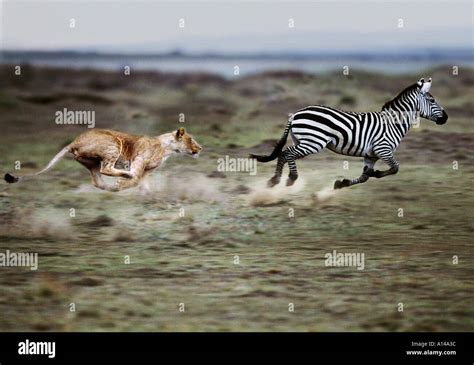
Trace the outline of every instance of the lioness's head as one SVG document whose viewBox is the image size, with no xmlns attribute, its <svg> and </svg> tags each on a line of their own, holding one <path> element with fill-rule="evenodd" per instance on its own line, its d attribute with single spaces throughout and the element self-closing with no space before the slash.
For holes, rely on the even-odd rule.
<svg viewBox="0 0 474 365">
<path fill-rule="evenodd" d="M 202 147 L 186 132 L 185 128 L 181 127 L 175 132 L 172 133 L 174 134 L 173 149 L 178 153 L 183 153 L 191 155 L 194 157 L 198 157 L 199 154 L 202 149 Z"/>
</svg>

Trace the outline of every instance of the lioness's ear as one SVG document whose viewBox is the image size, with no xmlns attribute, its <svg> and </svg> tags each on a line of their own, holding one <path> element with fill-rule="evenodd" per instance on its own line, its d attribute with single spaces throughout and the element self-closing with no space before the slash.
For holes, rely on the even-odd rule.
<svg viewBox="0 0 474 365">
<path fill-rule="evenodd" d="M 181 138 L 185 133 L 185 128 L 182 127 L 178 129 L 176 133 L 176 139 L 178 140 L 182 139 Z"/>
</svg>

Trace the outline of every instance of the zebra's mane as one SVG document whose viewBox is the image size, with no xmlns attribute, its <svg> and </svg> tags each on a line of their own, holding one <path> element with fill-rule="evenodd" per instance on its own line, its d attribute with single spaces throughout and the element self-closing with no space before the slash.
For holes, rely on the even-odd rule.
<svg viewBox="0 0 474 365">
<path fill-rule="evenodd" d="M 418 82 L 413 84 L 407 87 L 403 90 L 396 96 L 392 99 L 388 101 L 383 105 L 382 110 L 388 109 L 388 108 L 392 106 L 394 102 L 395 102 L 404 95 L 411 92 L 416 88 L 419 88 Z"/>
</svg>

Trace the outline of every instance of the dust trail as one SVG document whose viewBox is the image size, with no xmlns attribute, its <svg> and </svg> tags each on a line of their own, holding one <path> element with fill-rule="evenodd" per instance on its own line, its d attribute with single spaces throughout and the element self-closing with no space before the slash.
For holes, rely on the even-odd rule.
<svg viewBox="0 0 474 365">
<path fill-rule="evenodd" d="M 12 210 L 13 219 L 9 222 L 0 222 L 0 230 L 2 236 L 6 236 L 26 238 L 44 238 L 60 240 L 64 240 L 76 235 L 75 228 L 71 225 L 69 215 L 65 215 L 63 210 L 55 209 L 40 209 L 36 210 L 30 209 Z"/>
<path fill-rule="evenodd" d="M 91 184 L 82 184 L 74 190 L 77 193 L 84 193 L 111 194 L 119 196 L 140 196 L 156 198 L 156 199 L 171 200 L 206 201 L 212 202 L 226 200 L 220 190 L 220 183 L 215 180 L 199 174 L 188 174 L 178 177 L 171 175 L 155 174 L 145 178 L 141 185 L 136 187 L 117 192 L 110 192 L 99 189 Z M 105 181 L 111 185 L 116 181 L 112 178 L 104 177 Z"/>
<path fill-rule="evenodd" d="M 75 189 L 72 190 L 74 191 L 72 192 L 81 194 L 84 193 L 92 193 L 105 192 L 95 187 L 91 184 L 81 184 Z"/>
<path fill-rule="evenodd" d="M 323 188 L 319 191 L 314 193 L 314 196 L 318 202 L 322 203 L 327 202 L 331 200 L 336 196 L 338 190 L 334 190 L 333 184 L 332 184 Z"/>
<path fill-rule="evenodd" d="M 202 175 L 188 175 L 185 177 L 168 177 L 164 182 L 164 186 L 161 187 L 157 186 L 159 190 L 154 192 L 157 193 L 161 196 L 168 199 L 199 201 L 215 202 L 216 201 L 224 201 L 225 199 L 224 195 L 220 192 L 220 183 L 215 180 Z"/>
<path fill-rule="evenodd" d="M 42 237 L 53 239 L 70 239 L 70 237 L 76 235 L 75 228 L 71 225 L 71 221 L 69 215 L 64 215 L 61 210 L 54 209 L 50 211 L 39 211 L 28 220 L 28 225 L 29 223 L 33 236 L 38 235 Z"/>
<path fill-rule="evenodd" d="M 305 185 L 305 180 L 301 178 L 298 179 L 293 186 L 286 186 L 284 177 L 282 181 L 277 185 L 271 188 L 266 186 L 268 180 L 261 180 L 257 182 L 251 186 L 251 192 L 248 198 L 248 203 L 252 206 L 266 206 L 276 204 L 286 200 L 290 194 L 294 194 L 302 191 Z"/>
</svg>

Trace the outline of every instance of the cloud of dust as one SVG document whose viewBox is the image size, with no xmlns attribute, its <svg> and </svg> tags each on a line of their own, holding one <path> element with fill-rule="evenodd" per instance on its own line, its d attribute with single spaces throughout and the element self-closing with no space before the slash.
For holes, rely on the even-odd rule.
<svg viewBox="0 0 474 365">
<path fill-rule="evenodd" d="M 191 175 L 182 177 L 164 176 L 159 175 L 154 180 L 150 179 L 150 186 L 151 194 L 156 197 L 162 197 L 167 199 L 184 200 L 206 201 L 210 202 L 217 201 L 221 201 L 225 199 L 224 195 L 219 191 L 220 183 L 215 179 L 209 178 L 203 175 Z"/>
<path fill-rule="evenodd" d="M 30 211 L 14 212 L 15 216 L 11 223 L 4 227 L 0 227 L 4 235 L 26 238 L 35 238 L 37 237 L 62 240 L 70 238 L 74 234 L 74 228 L 70 223 L 70 219 L 68 214 L 56 212 L 53 215 L 51 211 Z"/>
<path fill-rule="evenodd" d="M 314 196 L 318 202 L 323 203 L 327 202 L 331 200 L 336 196 L 338 190 L 334 190 L 333 184 L 332 184 L 323 188 L 319 191 L 314 193 Z"/>
<path fill-rule="evenodd" d="M 167 200 L 169 199 L 176 200 L 189 200 L 220 201 L 224 199 L 223 195 L 219 189 L 219 184 L 216 180 L 200 174 L 194 175 L 187 175 L 176 177 L 172 175 L 168 176 L 161 174 L 154 174 L 145 178 L 142 184 L 137 187 L 117 192 L 113 192 L 114 195 L 138 195 Z M 74 191 L 77 193 L 110 193 L 95 187 L 91 184 L 82 184 Z M 113 184 L 115 180 L 113 178 L 103 177 L 108 184 Z M 148 184 L 148 188 L 144 187 Z"/>
<path fill-rule="evenodd" d="M 62 212 L 59 214 L 55 214 L 54 217 L 50 216 L 41 216 L 43 217 L 33 216 L 33 219 L 29 221 L 31 226 L 32 231 L 40 236 L 55 239 L 67 239 L 75 235 L 74 228 L 71 224 L 69 215 Z"/>
<path fill-rule="evenodd" d="M 102 191 L 91 184 L 80 184 L 74 191 L 74 192 L 79 193 L 92 193 Z"/>
<path fill-rule="evenodd" d="M 248 197 L 248 201 L 249 205 L 254 206 L 264 206 L 273 205 L 281 202 L 286 200 L 290 194 L 294 194 L 302 191 L 305 185 L 305 181 L 303 178 L 299 178 L 294 184 L 293 186 L 286 186 L 286 181 L 284 177 L 282 177 L 282 181 L 277 185 L 271 188 L 267 187 L 267 180 L 260 180 L 251 186 L 251 191 Z"/>
<path fill-rule="evenodd" d="M 206 201 L 213 202 L 226 200 L 228 195 L 220 190 L 221 180 L 210 178 L 200 174 L 186 175 L 177 177 L 172 175 L 167 176 L 162 174 L 154 174 L 147 177 L 149 190 L 146 190 L 140 187 L 129 189 L 120 192 L 112 193 L 118 195 L 139 195 L 166 200 L 185 200 Z M 267 179 L 264 180 L 260 179 L 248 185 L 250 192 L 245 198 L 248 204 L 252 206 L 268 206 L 277 204 L 289 199 L 289 195 L 299 193 L 304 189 L 306 182 L 305 177 L 299 177 L 293 186 L 286 186 L 286 178 L 284 175 L 279 184 L 271 188 L 267 187 Z M 313 202 L 325 203 L 333 200 L 341 190 L 334 190 L 332 182 L 318 191 L 312 194 Z M 96 188 L 90 184 L 82 184 L 74 191 L 78 193 L 104 193 L 104 191 Z"/>
</svg>

